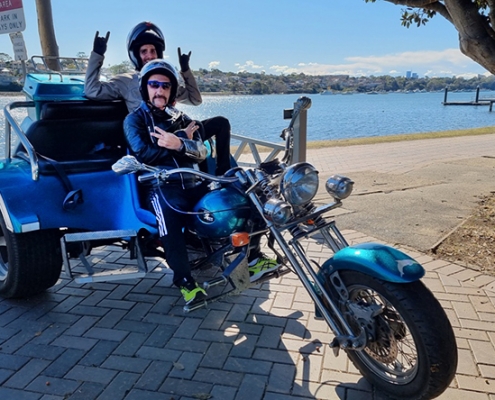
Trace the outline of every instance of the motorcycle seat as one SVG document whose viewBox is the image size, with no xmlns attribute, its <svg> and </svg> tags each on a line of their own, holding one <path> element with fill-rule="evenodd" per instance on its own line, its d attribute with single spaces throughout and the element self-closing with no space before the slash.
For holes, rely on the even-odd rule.
<svg viewBox="0 0 495 400">
<path fill-rule="evenodd" d="M 60 164 L 67 173 L 89 172 L 110 169 L 113 163 L 126 154 L 126 144 L 123 129 L 123 120 L 125 116 L 120 102 L 82 102 L 57 102 L 47 103 L 42 106 L 41 119 L 33 122 L 29 127 L 26 133 L 26 137 L 40 157 L 39 168 L 41 174 L 49 174 L 54 173 L 54 169 L 50 163 L 45 162 L 44 157 L 53 160 Z M 29 160 L 27 153 L 21 144 L 15 154 L 22 159 Z"/>
</svg>

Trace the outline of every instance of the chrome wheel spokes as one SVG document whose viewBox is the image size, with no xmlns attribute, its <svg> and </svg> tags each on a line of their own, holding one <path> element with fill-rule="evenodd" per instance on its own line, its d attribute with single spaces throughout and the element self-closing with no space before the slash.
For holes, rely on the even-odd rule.
<svg viewBox="0 0 495 400">
<path fill-rule="evenodd" d="M 373 306 L 380 305 L 383 311 L 374 318 L 374 332 L 370 332 L 370 337 L 372 337 L 364 351 L 358 353 L 359 356 L 366 365 L 383 379 L 398 384 L 405 384 L 411 381 L 415 377 L 418 359 L 417 350 L 412 336 L 407 326 L 396 309 L 385 299 L 378 293 L 372 289 L 367 287 L 349 287 L 350 301 L 367 306 Z"/>
</svg>

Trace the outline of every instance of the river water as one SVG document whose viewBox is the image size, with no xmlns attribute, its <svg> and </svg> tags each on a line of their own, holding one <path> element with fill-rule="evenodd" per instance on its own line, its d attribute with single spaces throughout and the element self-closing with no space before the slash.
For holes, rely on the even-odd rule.
<svg viewBox="0 0 495 400">
<path fill-rule="evenodd" d="M 482 127 L 495 125 L 495 112 L 489 112 L 488 106 L 443 106 L 444 92 L 424 93 L 355 94 L 349 95 L 308 95 L 312 101 L 312 105 L 308 112 L 308 141 L 341 139 L 441 131 Z M 198 107 L 178 105 L 193 118 L 202 120 L 215 115 L 222 115 L 230 119 L 233 133 L 269 141 L 280 141 L 279 136 L 283 128 L 287 126 L 288 121 L 283 119 L 283 110 L 291 108 L 300 95 L 227 96 L 213 96 L 203 95 L 203 105 Z M 475 99 L 475 92 L 449 93 L 448 101 L 471 101 Z M 0 107 L 4 107 L 7 103 L 17 100 L 23 100 L 23 96 L 0 96 Z M 495 92 L 480 92 L 480 98 L 495 98 Z M 4 116 L 2 111 L 0 118 L 0 135 L 4 134 Z M 17 118 L 22 119 L 22 112 L 16 112 Z"/>
</svg>

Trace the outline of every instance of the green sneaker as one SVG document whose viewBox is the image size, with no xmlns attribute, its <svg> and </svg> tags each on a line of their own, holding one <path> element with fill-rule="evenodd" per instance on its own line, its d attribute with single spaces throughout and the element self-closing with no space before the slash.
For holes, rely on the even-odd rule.
<svg viewBox="0 0 495 400">
<path fill-rule="evenodd" d="M 197 282 L 189 282 L 180 286 L 180 290 L 186 304 L 187 305 L 196 300 L 201 300 L 207 296 L 206 291 L 197 284 Z"/>
<path fill-rule="evenodd" d="M 253 282 L 257 280 L 267 273 L 268 273 L 277 269 L 281 266 L 276 260 L 274 260 L 263 255 L 251 261 L 248 265 L 248 268 L 250 276 L 250 282 Z"/>
</svg>

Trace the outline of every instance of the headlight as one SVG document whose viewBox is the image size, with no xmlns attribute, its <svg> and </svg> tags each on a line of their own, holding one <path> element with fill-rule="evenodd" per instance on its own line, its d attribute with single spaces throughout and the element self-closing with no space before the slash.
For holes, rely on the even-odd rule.
<svg viewBox="0 0 495 400">
<path fill-rule="evenodd" d="M 316 194 L 318 190 L 319 181 L 318 176 L 318 172 L 310 163 L 302 162 L 293 165 L 287 168 L 283 176 L 281 184 L 281 191 L 286 200 L 293 206 L 301 206 L 310 202 Z"/>
<path fill-rule="evenodd" d="M 354 182 L 350 179 L 346 177 L 339 175 L 334 175 L 327 179 L 326 185 L 326 189 L 329 194 L 334 198 L 338 200 L 342 200 L 346 198 L 352 193 L 353 187 Z"/>
<path fill-rule="evenodd" d="M 287 202 L 280 200 L 275 199 L 271 199 L 265 203 L 263 211 L 265 216 L 268 220 L 273 222 L 278 225 L 284 224 L 284 223 L 288 222 L 292 215 L 292 210 L 291 206 Z"/>
</svg>

